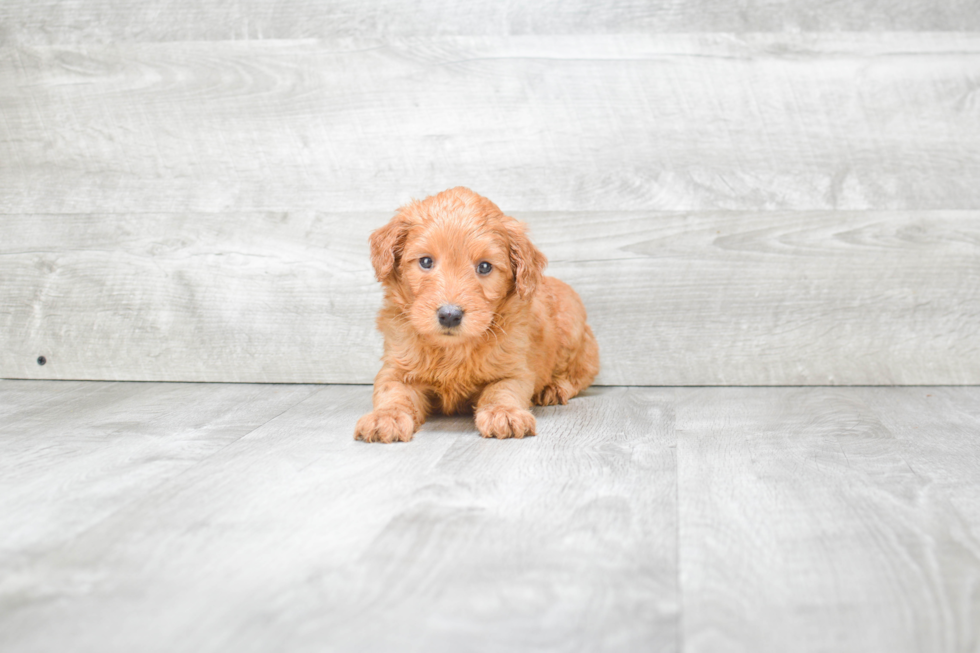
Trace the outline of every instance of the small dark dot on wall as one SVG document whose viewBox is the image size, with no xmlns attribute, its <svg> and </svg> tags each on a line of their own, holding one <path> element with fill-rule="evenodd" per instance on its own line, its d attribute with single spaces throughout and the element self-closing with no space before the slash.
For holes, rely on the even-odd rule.
<svg viewBox="0 0 980 653">
<path fill-rule="evenodd" d="M 38 356 L 37 361 L 38 365 L 42 366 L 46 364 L 47 360 L 44 356 Z"/>
</svg>

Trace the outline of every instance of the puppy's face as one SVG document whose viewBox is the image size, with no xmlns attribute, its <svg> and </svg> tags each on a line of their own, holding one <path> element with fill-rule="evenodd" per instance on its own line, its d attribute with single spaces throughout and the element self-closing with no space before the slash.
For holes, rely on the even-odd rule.
<svg viewBox="0 0 980 653">
<path fill-rule="evenodd" d="M 389 297 L 399 305 L 416 333 L 444 345 L 461 344 L 486 334 L 506 299 L 515 294 L 524 299 L 529 298 L 547 260 L 525 237 L 523 224 L 504 215 L 488 200 L 465 189 L 453 189 L 402 208 L 389 224 L 376 231 L 371 237 L 372 259 L 379 280 L 390 290 Z"/>
<path fill-rule="evenodd" d="M 410 230 L 399 266 L 399 275 L 403 289 L 410 299 L 407 313 L 416 333 L 435 338 L 464 340 L 483 335 L 489 328 L 499 305 L 513 288 L 507 245 L 496 231 L 477 225 L 441 220 L 430 220 Z"/>
</svg>

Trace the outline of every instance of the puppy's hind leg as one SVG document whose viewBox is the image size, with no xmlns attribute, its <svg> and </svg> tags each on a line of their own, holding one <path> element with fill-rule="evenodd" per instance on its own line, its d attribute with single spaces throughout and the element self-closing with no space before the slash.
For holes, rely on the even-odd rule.
<svg viewBox="0 0 980 653">
<path fill-rule="evenodd" d="M 564 405 L 581 391 L 590 385 L 598 372 L 599 366 L 599 358 L 598 345 L 591 329 L 588 325 L 584 325 L 581 340 L 576 348 L 569 356 L 564 368 L 556 371 L 551 381 L 534 396 L 534 404 L 543 406 Z"/>
<path fill-rule="evenodd" d="M 591 385 L 599 371 L 600 364 L 598 344 L 590 327 L 586 324 L 584 328 L 581 341 L 569 364 L 564 376 L 572 390 L 568 398 L 574 397 L 581 391 Z"/>
<path fill-rule="evenodd" d="M 564 377 L 555 376 L 548 385 L 544 386 L 533 398 L 533 405 L 545 406 L 562 405 L 567 404 L 568 400 L 576 394 L 576 390 L 570 382 Z"/>
</svg>

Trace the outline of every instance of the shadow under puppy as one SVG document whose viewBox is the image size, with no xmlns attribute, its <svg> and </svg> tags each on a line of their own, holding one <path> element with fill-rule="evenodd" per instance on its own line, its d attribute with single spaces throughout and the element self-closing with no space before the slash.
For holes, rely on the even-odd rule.
<svg viewBox="0 0 980 653">
<path fill-rule="evenodd" d="M 529 406 L 564 404 L 592 382 L 599 369 L 598 347 L 579 296 L 568 284 L 542 274 L 548 260 L 527 238 L 525 224 L 503 214 L 494 203 L 466 188 L 458 187 L 401 207 L 390 222 L 370 235 L 372 264 L 386 294 L 376 323 L 384 338 L 383 366 L 374 380 L 373 410 L 357 422 L 354 438 L 369 442 L 409 441 L 434 409 L 451 414 L 475 409 L 476 426 L 483 437 L 508 438 L 535 435 L 535 420 Z"/>
</svg>

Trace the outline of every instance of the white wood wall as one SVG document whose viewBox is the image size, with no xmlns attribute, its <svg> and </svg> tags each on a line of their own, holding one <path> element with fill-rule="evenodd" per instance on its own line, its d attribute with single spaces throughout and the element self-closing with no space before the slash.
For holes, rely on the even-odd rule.
<svg viewBox="0 0 980 653">
<path fill-rule="evenodd" d="M 402 201 L 466 184 L 528 223 L 554 274 L 572 283 L 584 298 L 602 348 L 601 384 L 980 384 L 980 9 L 975 2 L 808 2 L 613 2 L 609 3 L 317 2 L 64 1 L 6 0 L 0 14 L 0 376 L 18 378 L 294 382 L 370 382 L 381 346 L 372 321 L 381 297 L 367 258 L 366 238 Z"/>
</svg>

